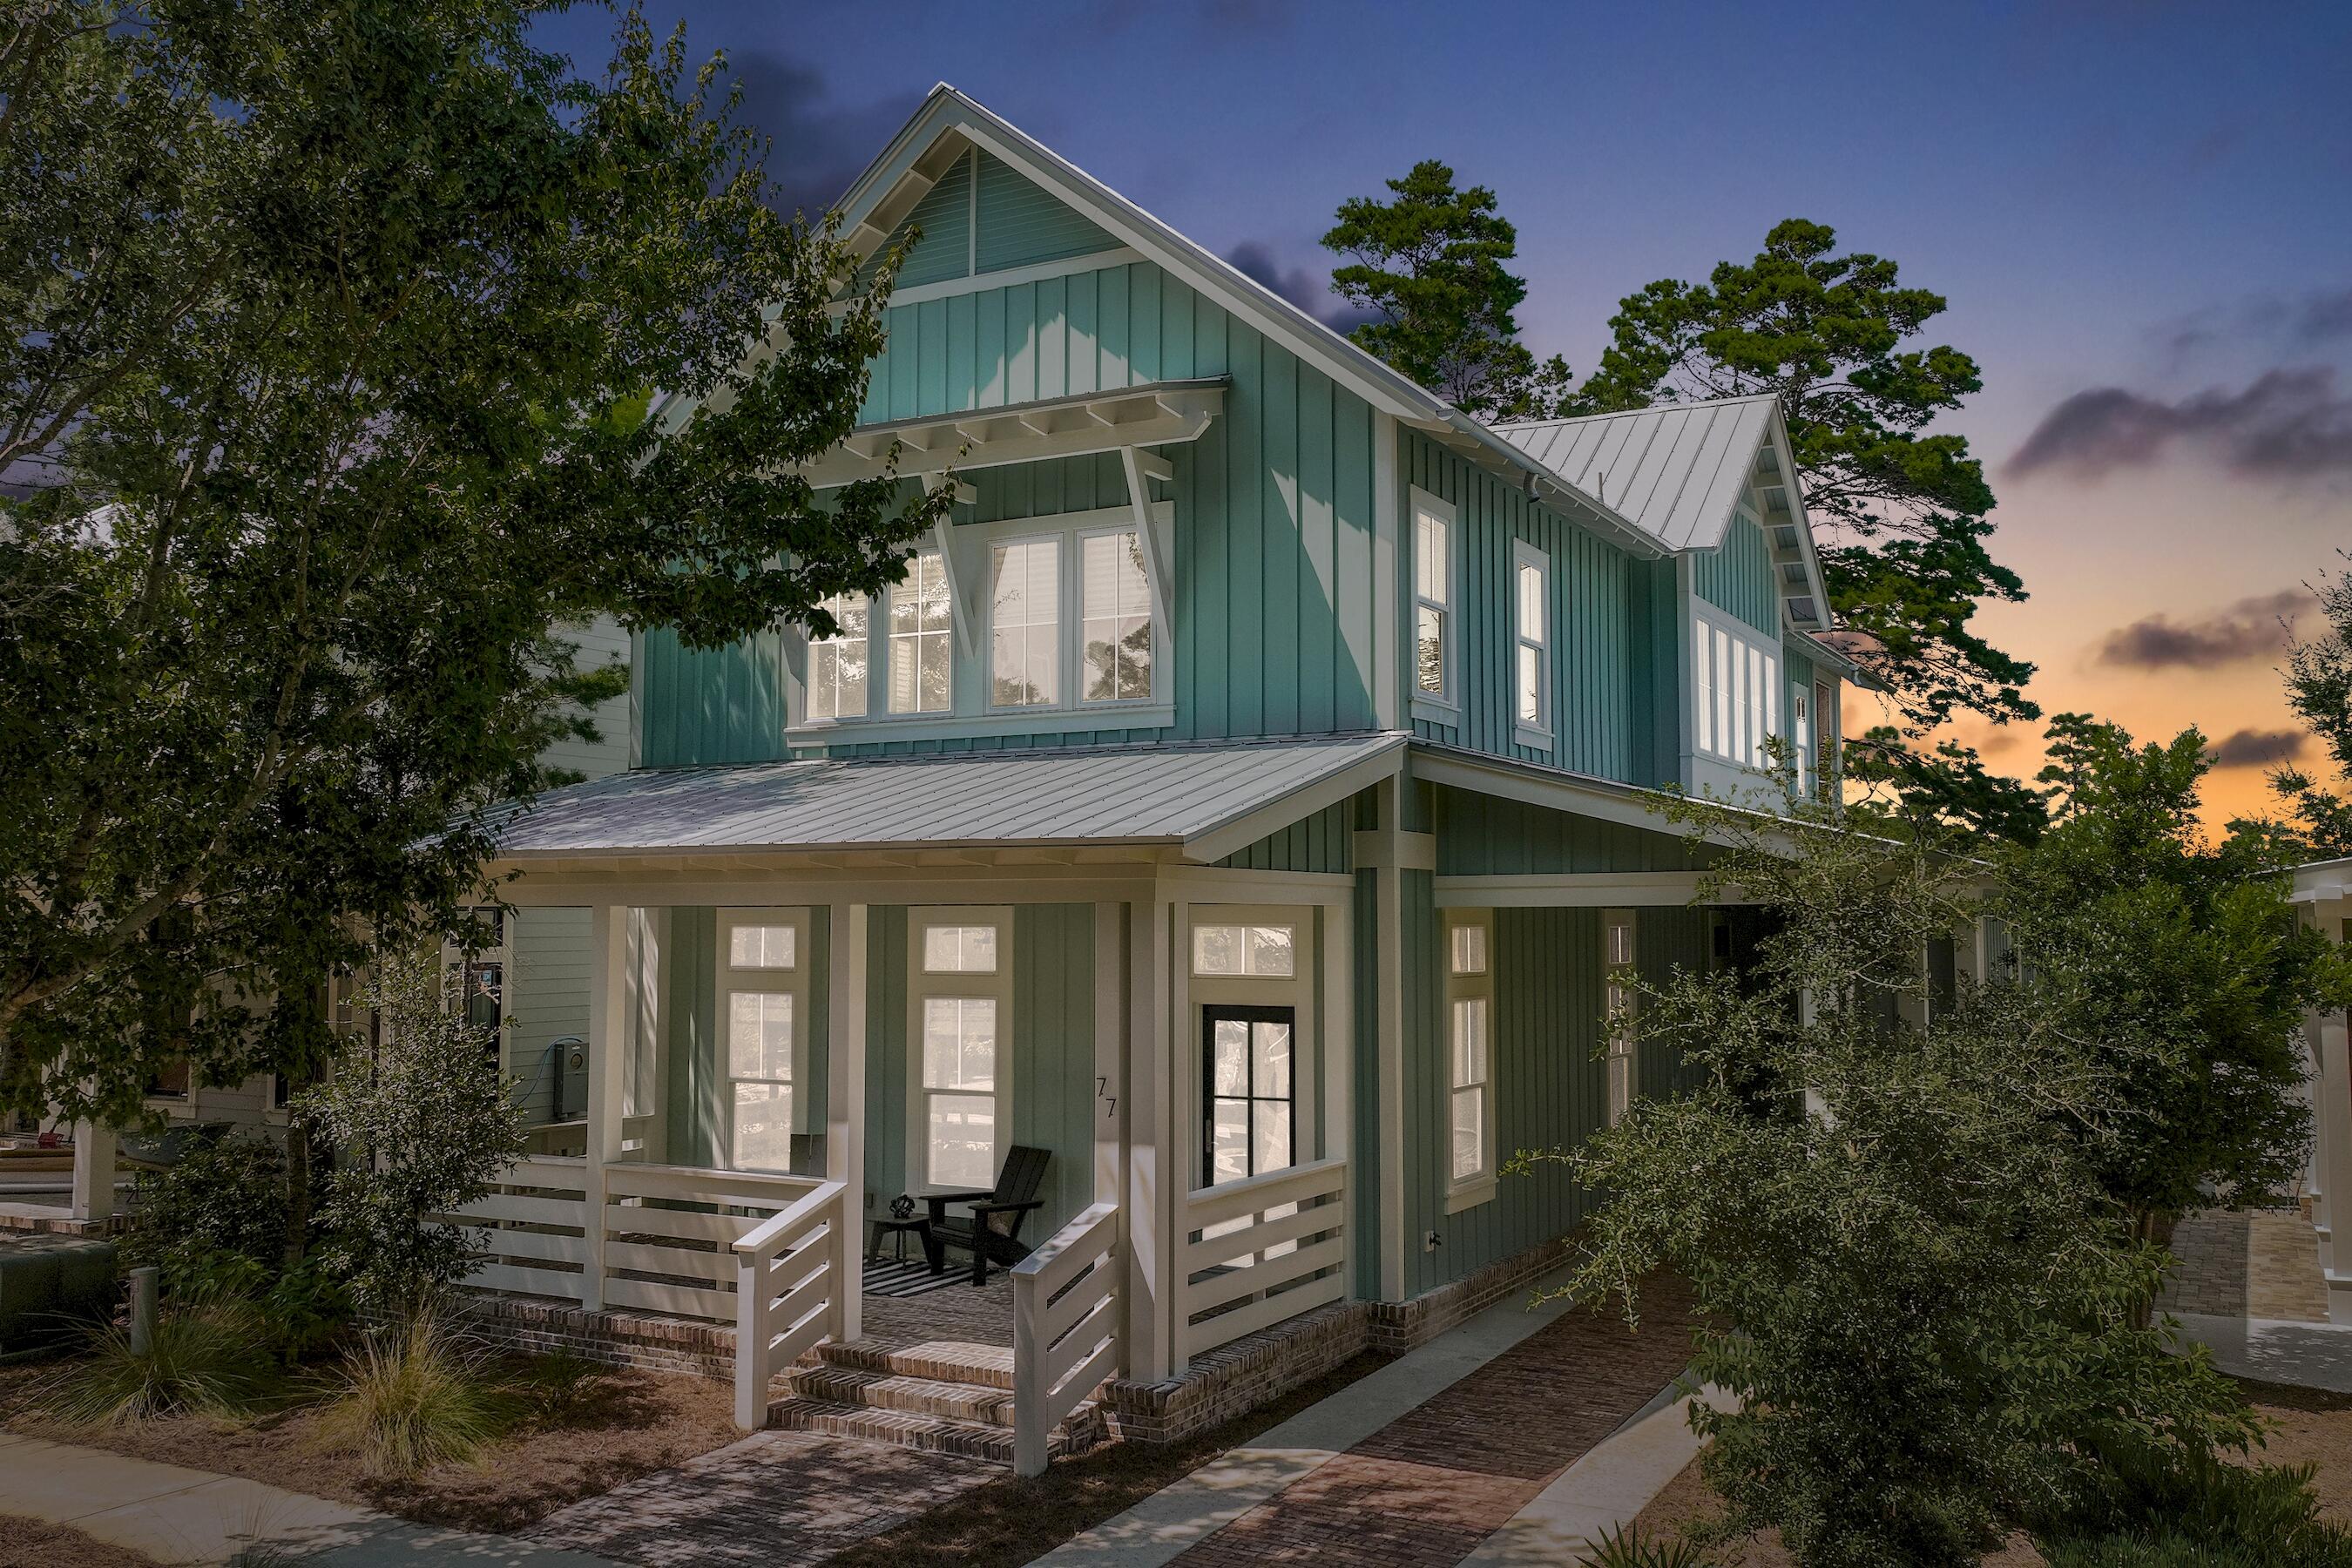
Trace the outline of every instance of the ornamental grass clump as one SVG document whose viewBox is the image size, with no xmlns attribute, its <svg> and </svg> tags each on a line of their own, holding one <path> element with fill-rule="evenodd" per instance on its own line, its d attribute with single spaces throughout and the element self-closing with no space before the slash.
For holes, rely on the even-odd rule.
<svg viewBox="0 0 2352 1568">
<path fill-rule="evenodd" d="M 355 1449 L 363 1473 L 374 1479 L 405 1479 L 440 1463 L 472 1461 L 495 1434 L 497 1401 L 494 1391 L 457 1336 L 428 1315 L 419 1315 L 405 1324 L 366 1338 L 345 1366 L 339 1394 L 324 1415 L 323 1429 L 333 1438 Z"/>
<path fill-rule="evenodd" d="M 92 1427 L 126 1426 L 163 1417 L 189 1415 L 232 1418 L 251 1413 L 268 1394 L 275 1368 L 270 1338 L 257 1314 L 247 1304 L 226 1299 L 183 1303 L 164 1312 L 156 1322 L 148 1349 L 134 1350 L 128 1326 L 110 1323 L 93 1331 L 88 1354 L 54 1384 L 40 1406 L 46 1414 L 70 1426 Z"/>
</svg>

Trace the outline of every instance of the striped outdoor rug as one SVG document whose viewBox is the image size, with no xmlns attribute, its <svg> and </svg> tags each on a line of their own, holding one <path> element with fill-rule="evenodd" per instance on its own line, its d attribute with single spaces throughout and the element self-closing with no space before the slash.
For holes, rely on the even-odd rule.
<svg viewBox="0 0 2352 1568">
<path fill-rule="evenodd" d="M 903 1262 L 888 1259 L 868 1259 L 864 1263 L 863 1288 L 865 1294 L 896 1298 L 908 1298 L 970 1283 L 969 1268 L 950 1268 L 943 1275 L 932 1276 L 927 1262 L 919 1257 Z"/>
</svg>

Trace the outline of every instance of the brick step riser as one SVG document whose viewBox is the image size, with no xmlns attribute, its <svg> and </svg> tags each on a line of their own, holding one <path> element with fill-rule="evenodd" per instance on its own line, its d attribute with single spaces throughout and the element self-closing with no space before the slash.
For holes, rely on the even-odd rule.
<svg viewBox="0 0 2352 1568">
<path fill-rule="evenodd" d="M 1010 1393 L 1014 1384 L 1011 1368 L 973 1362 L 937 1359 L 911 1354 L 904 1350 L 857 1343 L 827 1342 L 817 1347 L 800 1365 L 827 1365 L 881 1374 L 908 1376 L 946 1383 L 961 1383 Z"/>
<path fill-rule="evenodd" d="M 940 1380 L 919 1380 L 935 1384 L 934 1390 L 888 1386 L 864 1371 L 824 1365 L 793 1370 L 789 1392 L 800 1397 L 817 1402 L 891 1410 L 1009 1429 L 1013 1426 L 1013 1405 L 1010 1391 L 970 1384 L 949 1384 Z"/>
<path fill-rule="evenodd" d="M 772 1408 L 770 1425 L 788 1430 L 806 1431 L 1008 1465 L 1014 1460 L 1014 1436 L 1007 1429 L 857 1406 L 835 1406 L 793 1399 Z M 1058 1429 L 1048 1440 L 1048 1457 L 1058 1458 L 1088 1449 L 1101 1439 L 1089 1431 L 1074 1446 L 1069 1434 Z"/>
</svg>

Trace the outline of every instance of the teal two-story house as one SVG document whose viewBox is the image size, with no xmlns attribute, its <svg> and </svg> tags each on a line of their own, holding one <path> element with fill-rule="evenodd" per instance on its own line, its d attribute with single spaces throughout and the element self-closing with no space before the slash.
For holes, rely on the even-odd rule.
<svg viewBox="0 0 2352 1568">
<path fill-rule="evenodd" d="M 1011 1388 L 997 1423 L 954 1417 L 1033 1468 L 1091 1418 L 1135 1436 L 1171 1436 L 1313 1374 L 1367 1342 L 1410 1343 L 1543 1273 L 1587 1201 L 1560 1173 L 1502 1177 L 1513 1151 L 1574 1143 L 1675 1071 L 1605 1038 L 1612 967 L 1709 966 L 1730 951 L 1722 915 L 1696 906 L 1693 851 L 1657 815 L 1666 786 L 1785 806 L 1766 748 L 1780 736 L 1810 791 L 1834 786 L 1842 673 L 1779 406 L 1768 397 L 1493 428 L 1455 411 L 952 89 L 940 87 L 845 198 L 848 234 L 869 252 L 916 226 L 859 429 L 812 471 L 821 484 L 898 469 L 961 487 L 957 508 L 881 600 L 833 605 L 840 634 L 815 641 L 789 627 L 713 654 L 641 636 L 601 777 L 546 796 L 503 846 L 506 998 L 525 1072 L 575 1034 L 558 1128 L 484 1206 L 496 1314 L 583 1309 L 617 1342 L 675 1321 L 730 1326 L 742 1420 L 847 1421 L 924 1336 L 921 1379 Z M 866 1253 L 902 1243 L 932 1194 L 991 1192 L 1011 1206 L 978 1215 L 982 1255 L 1020 1268 L 974 1288 L 953 1234 L 933 1237 L 955 1290 L 883 1294 Z M 943 1233 L 971 1224 L 968 1196 L 940 1205 Z M 927 1303 L 958 1313 L 953 1332 L 908 1316 Z"/>
</svg>

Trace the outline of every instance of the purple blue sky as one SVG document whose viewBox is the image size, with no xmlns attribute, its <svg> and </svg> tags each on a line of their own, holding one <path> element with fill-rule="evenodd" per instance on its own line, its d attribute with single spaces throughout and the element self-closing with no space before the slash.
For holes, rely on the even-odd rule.
<svg viewBox="0 0 2352 1568">
<path fill-rule="evenodd" d="M 837 194 L 938 79 L 951 81 L 1129 197 L 1316 309 L 1331 258 L 1316 245 L 1337 204 L 1433 155 L 1494 190 L 1519 233 L 1526 340 L 1589 370 L 1617 299 L 1645 282 L 1751 255 L 1772 222 L 1796 215 L 1826 223 L 1952 301 L 1934 333 L 1979 359 L 1986 388 L 1949 426 L 1971 437 L 2000 494 L 1998 552 L 2024 574 L 2032 600 L 1985 614 L 1997 639 L 2042 666 L 2032 690 L 2049 710 L 2089 709 L 2153 736 L 2196 721 L 2225 750 L 2210 795 L 2223 811 L 2261 803 L 2261 758 L 2284 750 L 2276 623 L 2352 535 L 2352 5 L 2105 1 L 2032 5 L 1455 5 L 1201 3 L 834 5 L 652 0 L 656 23 L 684 18 L 694 50 L 727 49 L 744 82 L 750 116 L 776 138 L 775 174 L 812 205 Z M 604 18 L 583 13 L 547 24 L 543 36 L 588 65 L 603 54 Z M 1967 732 L 1998 766 L 2030 772 L 2037 738 Z"/>
</svg>

